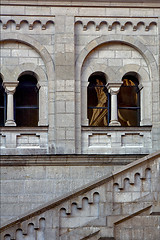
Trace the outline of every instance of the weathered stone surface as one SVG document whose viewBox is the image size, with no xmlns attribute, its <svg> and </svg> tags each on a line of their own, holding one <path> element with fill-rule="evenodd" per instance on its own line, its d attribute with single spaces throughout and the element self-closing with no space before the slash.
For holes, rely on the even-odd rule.
<svg viewBox="0 0 160 240">
<path fill-rule="evenodd" d="M 88 125 L 88 120 L 86 115 L 87 103 L 86 91 L 89 75 L 95 71 L 104 71 L 110 82 L 121 81 L 121 79 L 126 72 L 135 72 L 139 74 L 142 87 L 141 96 L 141 126 L 153 125 L 153 129 L 160 119 L 159 108 L 159 90 L 158 59 L 157 55 L 158 43 L 158 29 L 159 27 L 157 19 L 160 14 L 158 10 L 153 7 L 148 9 L 142 8 L 123 8 L 124 3 L 118 3 L 120 8 L 113 8 L 108 6 L 101 8 L 93 8 L 90 1 L 90 8 L 78 6 L 74 7 L 48 7 L 48 1 L 42 6 L 37 7 L 28 5 L 32 2 L 28 1 L 25 6 L 19 6 L 21 17 L 17 12 L 17 7 L 13 5 L 6 7 L 4 3 L 1 9 L 3 14 L 2 19 L 2 40 L 9 40 L 9 42 L 3 41 L 1 49 L 2 65 L 2 74 L 5 81 L 17 81 L 17 66 L 26 64 L 19 74 L 25 71 L 32 71 L 36 73 L 40 84 L 40 90 L 39 101 L 40 105 L 39 120 L 39 126 L 49 125 L 48 132 L 48 148 L 46 145 L 43 152 L 54 153 L 97 153 L 91 148 L 87 148 L 86 144 L 88 140 L 87 132 L 83 130 L 75 132 L 81 125 Z M 149 137 L 147 133 L 143 135 L 142 147 L 131 151 L 122 143 L 118 153 L 150 153 L 159 149 L 159 146 L 155 131 L 151 131 Z M 7 139 L 7 146 L 3 142 L 2 153 L 11 155 L 12 151 L 9 146 L 14 146 L 13 153 L 25 154 L 26 149 L 17 149 L 13 143 L 9 143 Z M 118 136 L 116 142 L 111 140 L 110 146 L 104 151 L 99 144 L 100 151 L 96 152 L 107 154 L 117 153 L 115 147 L 121 142 Z M 71 127 L 72 134 L 64 134 L 63 126 L 67 128 Z M 38 70 L 33 69 L 33 65 L 43 69 L 44 74 Z M 38 154 L 38 151 L 33 147 L 32 153 Z M 6 128 L 6 134 L 15 135 L 11 131 L 8 133 Z M 11 9 L 12 17 L 8 15 Z M 81 84 L 86 87 L 81 90 Z M 138 134 L 136 128 L 134 134 Z M 59 3 L 54 1 L 53 5 Z M 72 138 L 72 143 L 68 141 Z M 92 17 L 89 16 L 92 11 Z M 43 105 L 46 101 L 46 107 Z M 82 5 L 87 3 L 81 2 Z M 151 4 L 147 2 L 143 4 Z M 125 10 L 125 18 L 123 15 Z M 44 87 L 44 80 L 46 83 Z"/>
<path fill-rule="evenodd" d="M 139 239 L 144 236 L 146 240 L 155 239 L 159 236 L 159 210 L 160 212 L 159 189 L 152 186 L 158 186 L 160 174 L 159 175 L 160 152 L 156 153 L 133 162 L 124 167 L 113 172 L 93 182 L 81 187 L 43 205 L 38 208 L 20 216 L 3 225 L 1 229 L 1 235 L 2 239 L 17 239 L 20 235 L 23 240 L 26 233 L 29 239 L 36 239 L 35 236 L 40 234 L 42 240 L 46 239 L 49 240 L 54 238 L 52 237 L 63 239 L 82 239 L 86 237 L 96 239 L 102 238 L 129 239 Z M 41 186 L 46 193 L 47 188 L 44 188 L 39 180 Z M 53 236 L 48 235 L 50 231 L 54 232 Z M 46 184 L 49 188 L 51 183 Z M 111 205 L 108 209 L 107 206 L 110 203 Z M 107 196 L 111 193 L 110 198 Z M 22 206 L 19 203 L 19 208 Z"/>
<path fill-rule="evenodd" d="M 94 240 L 103 239 L 158 239 L 159 233 L 157 222 L 159 221 L 159 186 L 156 181 L 159 177 L 159 166 L 156 161 L 150 165 L 150 160 L 146 160 L 147 166 L 142 165 L 141 170 L 132 165 L 127 170 L 127 176 L 123 171 L 108 179 L 105 188 L 96 183 L 94 191 L 69 198 L 59 212 L 59 200 L 53 211 L 47 203 L 52 200 L 78 188 L 95 180 L 120 168 L 120 165 L 125 165 L 145 155 L 150 154 L 160 149 L 160 80 L 159 73 L 160 5 L 158 0 L 143 0 L 113 1 L 105 0 L 71 1 L 49 0 L 43 1 L 1 0 L 1 21 L 0 25 L 1 39 L 1 66 L 0 73 L 4 87 L 16 83 L 20 75 L 28 73 L 36 77 L 39 94 L 39 119 L 37 127 L 17 127 L 13 113 L 14 107 L 14 94 L 12 101 L 8 101 L 8 112 L 12 118 L 0 130 L 0 154 L 2 168 L 1 173 L 1 201 L 3 222 L 24 214 L 18 225 L 14 226 L 10 233 L 12 239 L 24 239 L 23 234 L 27 234 L 26 239 L 33 240 L 36 234 L 38 240 L 59 239 L 59 233 L 65 239 L 76 239 L 86 238 Z M 139 82 L 140 98 L 140 127 L 132 127 L 111 126 L 103 127 L 90 127 L 87 112 L 87 92 L 88 80 L 91 74 L 98 71 L 105 73 L 107 83 L 111 85 L 121 85 L 123 76 L 127 73 L 131 73 L 137 76 Z M 27 220 L 27 212 L 45 203 L 45 213 L 36 215 Z M 111 107 L 115 118 L 117 118 L 117 103 L 112 99 Z M 111 119 L 113 123 L 117 123 L 117 119 Z M 11 240 L 8 235 L 4 239 Z M 153 202 L 157 204 L 153 208 Z M 96 192 L 100 193 L 100 198 Z M 155 226 L 156 231 L 152 231 Z M 19 229 L 16 234 L 15 229 Z"/>
</svg>

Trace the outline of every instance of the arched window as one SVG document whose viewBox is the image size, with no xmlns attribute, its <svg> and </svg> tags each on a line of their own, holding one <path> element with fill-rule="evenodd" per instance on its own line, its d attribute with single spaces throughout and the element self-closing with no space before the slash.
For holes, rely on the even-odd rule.
<svg viewBox="0 0 160 240">
<path fill-rule="evenodd" d="M 5 120 L 6 111 L 5 113 L 6 100 L 6 96 L 5 91 L 2 85 L 2 79 L 0 75 L 0 126 L 4 126 Z"/>
<path fill-rule="evenodd" d="M 39 110 L 38 103 L 38 96 L 37 79 L 32 75 L 27 74 L 20 76 L 19 79 L 18 78 L 19 84 L 16 89 L 15 96 L 15 121 L 17 125 L 17 126 L 21 126 L 32 127 L 38 126 L 38 114 Z"/>
<path fill-rule="evenodd" d="M 106 78 L 104 73 L 100 72 L 95 72 L 89 77 L 88 81 L 89 83 L 87 88 L 88 106 L 88 113 L 89 125 L 92 126 L 99 126 L 101 127 L 109 125 L 110 115 L 109 109 L 110 109 L 109 105 L 110 103 L 108 91 L 106 87 Z"/>
<path fill-rule="evenodd" d="M 118 115 L 119 119 L 118 119 L 121 124 L 121 126 L 139 126 L 140 124 L 140 91 L 138 86 L 139 84 L 137 77 L 130 75 L 125 75 L 122 80 L 123 80 L 123 83 L 118 94 Z"/>
</svg>

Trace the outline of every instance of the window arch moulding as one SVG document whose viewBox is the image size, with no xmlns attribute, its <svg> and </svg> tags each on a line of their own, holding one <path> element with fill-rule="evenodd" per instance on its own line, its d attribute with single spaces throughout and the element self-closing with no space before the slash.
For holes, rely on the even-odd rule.
<svg viewBox="0 0 160 240">
<path fill-rule="evenodd" d="M 15 70 L 15 76 L 18 80 L 19 77 L 22 73 L 33 72 L 33 74 L 35 74 L 37 81 L 37 86 L 39 90 L 39 117 L 38 126 L 48 126 L 48 82 L 46 74 L 43 69 L 39 66 L 34 65 L 36 64 L 30 63 L 25 63 L 27 64 L 22 64 L 17 68 Z"/>
<path fill-rule="evenodd" d="M 100 64 L 96 63 L 98 64 L 94 65 L 91 64 L 87 67 L 83 69 L 81 79 L 82 79 L 81 84 L 81 118 L 81 122 L 82 126 L 89 126 L 89 120 L 87 114 L 88 116 L 87 110 L 88 112 L 87 100 L 88 94 L 87 96 L 87 91 L 89 83 L 88 81 L 92 74 L 95 73 L 100 73 L 104 74 L 106 81 L 106 83 L 112 79 L 113 75 L 115 75 L 114 71 L 109 67 L 104 64 Z"/>
<path fill-rule="evenodd" d="M 23 74 L 28 72 L 28 68 L 30 73 L 31 71 L 34 75 L 35 74 L 37 81 L 37 87 L 39 90 L 39 117 L 38 126 L 47 126 L 48 124 L 48 84 L 47 77 L 44 71 L 40 66 L 36 66 L 36 65 L 29 63 L 31 64 L 24 64 L 20 65 L 19 73 L 16 68 L 17 78 L 23 73 Z"/>
<path fill-rule="evenodd" d="M 37 86 L 37 78 L 35 74 L 33 72 L 27 71 L 28 72 L 24 72 L 19 76 L 18 81 L 19 83 L 16 89 L 14 96 L 14 105 L 15 121 L 17 126 L 20 127 L 36 127 L 38 126 L 39 114 L 39 100 L 38 102 L 39 94 L 39 90 Z"/>
<path fill-rule="evenodd" d="M 111 35 L 105 36 L 104 35 L 100 37 L 96 38 L 87 44 L 82 50 L 79 55 L 76 61 L 76 77 L 77 81 L 78 79 L 80 80 L 81 73 L 81 69 L 86 58 L 91 51 L 102 44 L 107 43 L 116 42 L 123 43 L 132 47 L 140 53 L 147 63 L 151 80 L 157 79 L 159 78 L 158 67 L 155 59 L 153 55 L 147 47 L 140 41 L 139 37 L 135 36 L 137 37 L 118 35 L 119 34 L 112 36 Z"/>
<path fill-rule="evenodd" d="M 40 55 L 44 62 L 46 69 L 46 73 L 48 85 L 48 95 L 50 98 L 50 94 L 51 94 L 54 99 L 55 91 L 55 81 L 53 81 L 55 78 L 55 68 L 54 63 L 51 56 L 45 47 L 38 42 L 38 41 L 31 37 L 27 35 L 23 34 L 9 33 L 2 33 L 0 42 L 8 41 L 12 41 L 21 42 L 31 47 Z M 48 125 L 48 115 L 45 116 L 45 117 L 47 116 L 47 119 L 42 120 L 43 115 L 44 117 L 43 111 L 40 111 L 40 115 L 42 116 L 40 119 L 39 125 L 44 125 L 44 126 Z M 42 84 L 41 79 L 39 82 L 41 85 L 42 87 Z M 41 87 L 40 94 L 41 96 L 42 89 Z M 54 134 L 52 134 L 53 140 L 54 138 Z M 50 88 L 53 91 L 50 93 Z M 48 97 L 46 96 L 44 97 L 48 99 Z M 51 125 L 53 124 L 51 121 Z M 47 91 L 45 90 L 44 90 L 45 92 Z M 50 104 L 52 103 L 47 103 Z"/>
<path fill-rule="evenodd" d="M 122 126 L 126 127 L 127 126 L 131 126 L 136 127 L 140 126 L 140 114 L 141 110 L 140 99 L 140 92 L 142 88 L 139 87 L 139 78 L 136 72 L 128 72 L 123 76 L 122 81 L 123 82 L 121 86 L 117 98 L 118 96 L 118 120 Z"/>
<path fill-rule="evenodd" d="M 121 68 L 115 75 L 115 79 L 119 80 L 120 79 L 121 81 L 120 75 L 121 77 L 128 71 L 135 71 L 141 76 L 140 79 L 143 78 L 143 84 L 140 80 L 140 84 L 142 84 L 143 89 L 141 93 L 142 97 L 141 96 L 141 105 L 143 110 L 141 112 L 141 120 L 140 125 L 142 126 L 151 125 L 152 121 L 151 116 L 152 107 L 151 98 L 152 91 L 151 84 L 151 80 L 156 77 L 158 80 L 158 76 L 157 65 L 153 55 L 152 54 L 147 48 L 146 46 L 142 44 L 139 40 L 134 38 L 135 37 L 129 38 L 126 36 L 118 36 L 120 35 L 112 37 L 113 36 L 102 36 L 95 39 L 88 44 L 81 52 L 76 62 L 76 78 L 77 82 L 76 86 L 78 92 L 82 90 L 82 96 L 83 94 L 83 87 L 86 87 L 83 81 L 84 77 L 82 76 L 85 74 L 80 72 L 85 72 L 87 71 L 91 73 L 93 70 L 91 66 L 89 71 L 89 66 L 87 69 L 83 70 L 83 64 L 86 58 L 92 50 L 104 43 L 111 42 L 121 42 L 131 46 L 132 47 L 139 52 L 147 63 L 147 65 L 149 69 L 149 75 L 143 67 L 134 64 L 126 65 L 123 68 L 123 72 Z M 82 118 L 82 124 L 86 125 L 88 123 L 86 122 L 84 116 L 87 114 L 81 114 Z M 146 98 L 146 95 L 147 97 L 148 103 L 146 104 L 146 102 L 142 101 L 142 99 Z M 84 106 L 85 97 L 83 100 L 82 106 Z M 82 81 L 82 87 L 77 83 L 81 83 Z M 148 111 L 148 106 L 150 106 L 150 111 Z M 147 109 L 144 105 L 144 104 L 147 105 Z M 89 79 L 86 76 L 85 79 Z M 112 77 L 113 79 L 113 74 Z"/>
<path fill-rule="evenodd" d="M 6 67 L 2 67 L 1 71 L 4 77 L 3 76 L 3 81 L 5 84 L 6 86 L 7 82 L 9 85 L 11 78 L 18 86 L 18 79 L 21 75 L 25 74 L 29 74 L 28 73 L 35 76 L 37 80 L 37 87 L 39 90 L 39 117 L 38 126 L 48 126 L 48 84 L 47 77 L 44 71 L 40 66 L 36 66 L 35 64 L 31 63 L 25 63 L 18 66 L 14 69 L 13 68 L 12 72 L 8 70 L 6 72 Z"/>
<path fill-rule="evenodd" d="M 151 126 L 152 124 L 152 87 L 151 80 L 148 73 L 147 72 L 144 68 L 138 65 L 134 64 L 128 64 L 118 70 L 116 74 L 116 78 L 119 78 L 121 81 L 123 77 L 128 74 L 129 76 L 129 73 L 133 73 L 137 76 L 139 83 L 138 87 L 140 92 L 140 109 L 141 107 L 140 114 L 140 126 Z"/>
<path fill-rule="evenodd" d="M 110 121 L 110 95 L 109 95 L 107 87 L 106 88 L 107 82 L 106 75 L 102 72 L 98 72 L 93 72 L 90 76 L 88 80 L 87 93 L 87 117 L 89 121 L 89 126 L 93 126 L 104 127 L 108 126 Z"/>
</svg>

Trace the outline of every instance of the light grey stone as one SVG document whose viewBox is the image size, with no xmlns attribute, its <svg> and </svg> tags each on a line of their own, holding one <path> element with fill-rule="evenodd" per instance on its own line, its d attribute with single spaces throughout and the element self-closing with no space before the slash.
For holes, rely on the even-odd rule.
<svg viewBox="0 0 160 240">
<path fill-rule="evenodd" d="M 38 126 L 31 128 L 11 126 L 1 128 L 0 138 L 2 167 L 1 174 L 1 187 L 2 223 L 14 217 L 19 218 L 19 225 L 15 222 L 7 227 L 4 234 L 2 239 L 15 239 L 15 233 L 17 229 L 22 229 L 28 240 L 35 239 L 35 234 L 41 240 L 59 239 L 61 233 L 67 239 L 81 239 L 91 234 L 90 239 L 98 239 L 102 237 L 113 237 L 117 239 L 157 239 L 159 232 L 152 229 L 151 222 L 155 226 L 159 226 L 159 220 L 157 216 L 150 215 L 151 205 L 158 204 L 159 180 L 159 157 L 155 155 L 134 163 L 120 170 L 120 165 L 124 165 L 136 159 L 159 150 L 160 134 L 160 120 L 159 107 L 160 103 L 159 72 L 159 59 L 158 55 L 159 43 L 159 19 L 160 13 L 158 4 L 154 1 L 144 1 L 142 5 L 138 2 L 116 3 L 112 1 L 84 2 L 76 1 L 72 4 L 68 1 L 54 2 L 32 2 L 7 3 L 2 0 L 1 13 L 1 74 L 4 85 L 8 84 L 17 83 L 18 77 L 25 73 L 30 73 L 36 76 L 39 88 L 39 119 Z M 134 74 L 139 79 L 140 95 L 141 118 L 139 127 L 105 126 L 107 127 L 90 127 L 87 114 L 87 92 L 88 80 L 91 74 L 96 71 L 105 73 L 107 77 L 107 83 L 122 84 L 122 77 L 127 73 Z M 146 179 L 145 172 L 146 168 L 152 168 L 151 179 Z M 61 222 L 60 209 L 66 207 L 67 213 Z M 84 193 L 85 185 L 93 181 L 97 181 L 93 188 L 88 187 Z M 110 174 L 110 178 L 106 177 L 105 183 L 97 180 L 106 174 Z M 46 231 L 39 221 L 42 217 L 46 224 Z M 74 193 L 78 187 L 83 188 L 75 197 Z M 65 206 L 66 196 L 69 191 L 68 206 Z M 28 234 L 27 229 L 30 223 L 34 225 Z M 60 197 L 55 206 L 52 201 L 56 197 Z M 17 238 L 23 239 L 23 233 L 19 231 Z M 30 215 L 31 211 L 38 207 L 39 211 Z M 117 111 L 116 104 L 112 104 L 115 114 Z M 13 101 L 7 109 L 13 110 Z M 100 227 L 96 232 L 91 226 Z M 117 191 L 112 184 L 117 183 Z M 136 173 L 140 173 L 140 177 L 135 177 Z M 103 227 L 107 218 L 107 226 Z M 85 229 L 85 225 L 89 226 L 89 229 Z"/>
</svg>

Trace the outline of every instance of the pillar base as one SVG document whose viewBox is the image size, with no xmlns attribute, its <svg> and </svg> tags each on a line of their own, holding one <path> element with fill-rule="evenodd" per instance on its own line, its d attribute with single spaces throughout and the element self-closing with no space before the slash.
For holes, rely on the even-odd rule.
<svg viewBox="0 0 160 240">
<path fill-rule="evenodd" d="M 120 122 L 116 121 L 117 120 L 112 120 L 109 124 L 109 126 L 121 126 Z"/>
<path fill-rule="evenodd" d="M 16 126 L 16 123 L 12 120 L 8 120 L 7 122 L 6 120 L 5 126 Z"/>
</svg>

